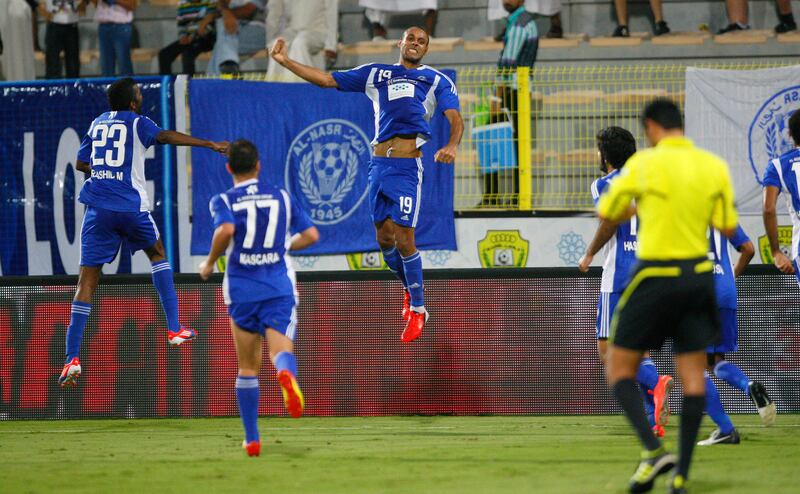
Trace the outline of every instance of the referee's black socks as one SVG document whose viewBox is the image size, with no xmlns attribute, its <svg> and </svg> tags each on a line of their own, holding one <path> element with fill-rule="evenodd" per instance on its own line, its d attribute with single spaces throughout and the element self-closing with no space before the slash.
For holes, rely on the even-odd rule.
<svg viewBox="0 0 800 494">
<path fill-rule="evenodd" d="M 641 394 L 637 385 L 633 379 L 624 379 L 617 382 L 613 387 L 613 393 L 628 419 L 635 430 L 645 448 L 650 451 L 658 450 L 661 446 L 660 442 L 653 433 L 644 410 Z M 697 428 L 695 428 L 694 437 L 697 435 Z M 681 445 L 683 445 L 683 434 L 681 437 Z M 701 403 L 700 414 L 703 410 Z"/>
<path fill-rule="evenodd" d="M 693 451 L 698 434 L 702 418 L 705 408 L 705 396 L 687 396 L 685 395 L 683 399 L 681 417 L 679 440 L 679 459 L 676 473 L 684 478 L 688 478 L 688 473 Z"/>
</svg>

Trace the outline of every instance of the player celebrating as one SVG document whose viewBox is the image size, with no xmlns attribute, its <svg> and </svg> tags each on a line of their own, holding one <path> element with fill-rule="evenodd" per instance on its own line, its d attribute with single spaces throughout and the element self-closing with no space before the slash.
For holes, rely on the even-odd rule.
<svg viewBox="0 0 800 494">
<path fill-rule="evenodd" d="M 228 171 L 233 175 L 234 187 L 212 198 L 210 207 L 215 229 L 210 252 L 200 267 L 200 277 L 208 279 L 215 263 L 233 241 L 233 247 L 229 255 L 223 283 L 224 300 L 228 307 L 239 367 L 236 383 L 236 395 L 245 432 L 244 446 L 249 456 L 259 456 L 261 446 L 257 423 L 259 395 L 258 375 L 262 361 L 262 340 L 266 337 L 270 358 L 277 371 L 277 380 L 281 388 L 285 405 L 292 418 L 300 417 L 304 407 L 304 398 L 297 382 L 297 366 L 293 348 L 296 326 L 297 297 L 294 271 L 285 256 L 287 250 L 300 250 L 316 242 L 320 236 L 306 213 L 300 209 L 285 190 L 259 181 L 260 163 L 257 150 L 250 141 L 238 140 L 230 144 Z"/>
<path fill-rule="evenodd" d="M 153 282 L 161 301 L 168 325 L 167 337 L 170 344 L 176 346 L 195 337 L 196 332 L 178 323 L 178 305 L 171 268 L 165 256 L 163 244 L 149 210 L 150 204 L 144 181 L 145 151 L 155 143 L 205 147 L 223 153 L 227 150 L 227 142 L 211 142 L 174 131 L 162 130 L 148 118 L 140 115 L 142 100 L 140 88 L 132 78 L 123 78 L 110 85 L 107 94 L 111 110 L 100 115 L 92 123 L 79 148 L 75 169 L 91 175 L 80 192 L 79 200 L 87 206 L 81 231 L 81 255 L 78 287 L 72 304 L 70 321 L 66 337 L 66 361 L 59 379 L 60 386 L 75 386 L 81 373 L 79 356 L 83 330 L 91 310 L 91 299 L 98 284 L 103 264 L 112 262 L 120 249 L 122 238 L 127 239 L 131 251 L 143 250 L 151 261 Z"/>
<path fill-rule="evenodd" d="M 755 252 L 754 246 L 741 227 L 738 225 L 734 234 L 729 240 L 717 230 L 711 229 L 709 257 L 715 262 L 715 285 L 721 324 L 721 338 L 717 343 L 709 347 L 707 353 L 709 370 L 719 378 L 748 395 L 756 405 L 764 424 L 770 426 L 775 422 L 776 410 L 763 385 L 748 378 L 739 367 L 725 359 L 725 353 L 734 352 L 738 349 L 737 298 L 735 278 L 740 275 L 753 257 Z M 718 427 L 713 431 L 708 439 L 698 442 L 702 446 L 717 444 L 738 444 L 741 440 L 722 404 L 717 389 L 707 372 L 706 379 L 706 412 Z M 729 244 L 741 253 L 735 267 L 730 259 Z"/>
<path fill-rule="evenodd" d="M 605 255 L 601 285 L 601 292 L 598 304 L 596 330 L 598 351 L 601 361 L 605 364 L 611 318 L 627 282 L 631 266 L 635 263 L 636 251 L 637 217 L 633 216 L 629 221 L 616 225 L 606 220 L 601 220 L 595 235 L 586 252 L 579 262 L 579 269 L 583 272 L 587 272 L 595 254 L 603 248 Z M 591 191 L 595 206 L 606 188 L 619 174 L 625 163 L 636 151 L 635 138 L 627 129 L 612 126 L 602 129 L 596 137 L 602 170 L 606 175 L 592 182 Z M 669 417 L 668 396 L 673 384 L 673 377 L 666 375 L 659 377 L 655 364 L 647 353 L 639 366 L 636 378 L 641 390 L 648 419 L 655 434 L 659 437 L 664 437 L 664 429 Z"/>
<path fill-rule="evenodd" d="M 274 60 L 301 78 L 322 87 L 351 92 L 364 92 L 372 101 L 375 114 L 375 136 L 373 142 L 373 155 L 369 170 L 369 197 L 377 239 L 387 265 L 397 276 L 405 287 L 403 316 L 407 324 L 401 336 L 402 342 L 410 342 L 420 336 L 428 316 L 424 303 L 422 260 L 415 244 L 414 232 L 420 209 L 423 169 L 420 147 L 431 138 L 430 119 L 437 104 L 450 123 L 450 141 L 434 155 L 434 160 L 444 163 L 453 163 L 463 130 L 456 87 L 446 75 L 420 62 L 428 50 L 429 37 L 422 28 L 412 27 L 404 32 L 403 39 L 398 43 L 401 58 L 397 64 L 368 64 L 346 71 L 329 73 L 291 60 L 287 55 L 287 45 L 283 39 L 277 39 L 270 52 Z"/>
</svg>

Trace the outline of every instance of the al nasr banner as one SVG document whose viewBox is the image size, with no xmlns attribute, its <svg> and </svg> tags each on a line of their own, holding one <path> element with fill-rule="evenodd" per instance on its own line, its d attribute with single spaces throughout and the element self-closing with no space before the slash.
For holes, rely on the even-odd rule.
<svg viewBox="0 0 800 494">
<path fill-rule="evenodd" d="M 729 163 L 736 191 L 737 205 L 740 212 L 758 214 L 761 210 L 761 182 L 764 170 L 769 161 L 792 149 L 794 145 L 788 134 L 788 119 L 792 113 L 800 108 L 800 65 L 756 70 L 725 70 L 688 68 L 686 75 L 686 133 L 698 145 L 719 155 Z"/>
<path fill-rule="evenodd" d="M 378 250 L 368 202 L 368 172 L 375 121 L 372 103 L 365 95 L 318 88 L 309 84 L 214 80 L 190 80 L 188 91 L 192 134 L 215 140 L 249 139 L 258 147 L 261 163 L 261 179 L 285 187 L 309 215 L 320 231 L 321 241 L 302 254 L 340 254 Z M 432 140 L 422 147 L 424 171 L 421 206 L 416 234 L 419 248 L 456 250 L 456 238 L 453 211 L 453 166 L 433 162 L 433 155 L 449 138 L 449 125 L 441 113 L 437 112 L 431 121 L 433 132 Z M 232 187 L 232 179 L 226 170 L 224 157 L 203 149 L 192 151 L 192 255 L 203 254 L 208 251 L 213 232 L 208 206 L 211 197 Z M 358 260 L 366 268 L 381 265 L 378 257 Z"/>
</svg>

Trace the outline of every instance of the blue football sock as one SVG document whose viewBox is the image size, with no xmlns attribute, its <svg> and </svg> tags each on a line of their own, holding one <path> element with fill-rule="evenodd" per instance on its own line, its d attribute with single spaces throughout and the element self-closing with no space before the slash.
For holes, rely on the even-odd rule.
<svg viewBox="0 0 800 494">
<path fill-rule="evenodd" d="M 718 391 L 714 383 L 706 372 L 706 393 L 705 398 L 706 412 L 719 428 L 723 435 L 729 434 L 734 428 L 733 424 L 723 408 Z"/>
<path fill-rule="evenodd" d="M 297 366 L 296 359 L 293 353 L 288 351 L 284 351 L 277 354 L 274 359 L 273 363 L 276 369 L 276 371 L 287 370 L 297 379 Z"/>
<path fill-rule="evenodd" d="M 70 361 L 73 357 L 79 357 L 81 344 L 84 328 L 89 316 L 92 306 L 91 304 L 78 301 L 72 301 L 70 320 L 66 335 L 66 362 Z"/>
<path fill-rule="evenodd" d="M 643 388 L 641 384 L 639 385 L 640 391 L 644 405 L 644 409 L 649 423 L 651 428 L 656 425 L 655 416 L 655 406 L 654 399 L 653 395 Z"/>
<path fill-rule="evenodd" d="M 396 247 L 386 250 L 382 250 L 384 261 L 390 269 L 406 288 L 407 284 L 403 262 L 399 252 Z"/>
<path fill-rule="evenodd" d="M 419 312 L 424 311 L 424 293 L 423 276 L 421 253 L 417 251 L 407 257 L 402 257 L 402 261 L 407 282 L 407 288 L 410 294 L 412 310 Z"/>
<path fill-rule="evenodd" d="M 166 318 L 169 331 L 176 332 L 181 328 L 178 319 L 178 301 L 173 282 L 173 273 L 168 261 L 164 260 L 152 264 L 152 277 L 153 283 L 159 295 Z"/>
<path fill-rule="evenodd" d="M 240 414 L 245 432 L 245 440 L 248 442 L 259 440 L 258 423 L 259 385 L 257 376 L 238 376 L 236 382 L 236 393 Z"/>
<path fill-rule="evenodd" d="M 644 390 L 652 392 L 658 383 L 659 375 L 654 363 L 651 358 L 643 358 L 639 366 L 636 378 L 637 381 Z"/>
<path fill-rule="evenodd" d="M 714 374 L 719 378 L 746 394 L 749 392 L 748 387 L 750 380 L 739 367 L 732 363 L 725 360 L 722 360 L 714 366 Z"/>
</svg>

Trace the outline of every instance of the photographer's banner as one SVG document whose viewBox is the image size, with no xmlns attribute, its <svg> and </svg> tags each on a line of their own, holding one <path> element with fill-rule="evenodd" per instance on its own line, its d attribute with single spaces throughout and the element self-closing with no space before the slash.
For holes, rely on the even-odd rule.
<svg viewBox="0 0 800 494">
<path fill-rule="evenodd" d="M 84 174 L 74 168 L 80 142 L 94 118 L 108 109 L 106 90 L 112 79 L 86 79 L 45 82 L 0 84 L 0 156 L 4 157 L 0 170 L 0 239 L 0 265 L 2 275 L 32 275 L 77 274 L 79 267 L 81 225 L 85 208 L 76 198 L 84 182 Z M 168 129 L 172 112 L 171 81 L 160 77 L 139 78 L 143 99 L 142 113 Z M 145 170 L 146 186 L 155 206 L 153 216 L 162 234 L 167 230 L 163 216 L 164 146 L 153 146 L 146 153 Z M 133 257 L 123 243 L 121 253 L 104 271 L 109 273 L 150 272 L 149 261 L 142 255 Z"/>
<path fill-rule="evenodd" d="M 190 80 L 189 85 L 189 102 L 192 134 L 213 140 L 248 139 L 257 145 L 261 161 L 260 179 L 286 188 L 309 215 L 320 231 L 321 240 L 302 254 L 333 254 L 370 251 L 378 248 L 368 206 L 368 169 L 375 123 L 372 103 L 365 95 L 318 88 L 309 84 L 277 83 L 219 80 Z M 433 162 L 433 155 L 449 138 L 449 124 L 441 112 L 432 118 L 433 138 L 422 148 L 424 169 L 421 207 L 416 235 L 417 246 L 427 249 L 456 249 L 453 209 L 453 166 Z M 226 170 L 224 157 L 202 148 L 192 152 L 192 255 L 208 253 L 213 231 L 208 205 L 211 197 L 232 187 L 232 179 Z"/>
<path fill-rule="evenodd" d="M 711 151 L 725 159 L 729 164 L 736 191 L 737 207 L 741 213 L 761 214 L 761 181 L 768 162 L 793 149 L 794 145 L 788 134 L 788 120 L 792 113 L 800 108 L 800 65 L 756 70 L 725 70 L 688 68 L 686 74 L 686 134 L 699 146 Z"/>
</svg>

